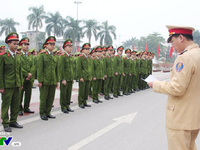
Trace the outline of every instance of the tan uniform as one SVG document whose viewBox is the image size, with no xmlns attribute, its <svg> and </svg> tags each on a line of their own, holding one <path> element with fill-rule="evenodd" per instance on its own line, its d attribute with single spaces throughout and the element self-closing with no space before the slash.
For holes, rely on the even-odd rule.
<svg viewBox="0 0 200 150">
<path fill-rule="evenodd" d="M 168 145 L 170 150 L 191 150 L 196 149 L 195 142 L 196 137 L 200 128 L 200 48 L 196 43 L 186 48 L 185 52 L 179 55 L 176 60 L 173 67 L 170 80 L 169 82 L 161 81 L 155 81 L 153 85 L 153 90 L 156 92 L 166 94 L 168 95 L 168 99 L 166 109 L 166 122 L 168 141 Z M 180 134 L 180 131 L 185 132 Z"/>
</svg>

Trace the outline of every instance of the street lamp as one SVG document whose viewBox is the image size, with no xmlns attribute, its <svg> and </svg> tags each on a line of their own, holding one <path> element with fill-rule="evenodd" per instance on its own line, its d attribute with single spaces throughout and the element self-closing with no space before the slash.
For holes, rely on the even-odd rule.
<svg viewBox="0 0 200 150">
<path fill-rule="evenodd" d="M 78 4 L 81 4 L 83 2 L 79 1 L 74 1 L 75 4 L 77 4 L 77 22 L 78 20 Z"/>
</svg>

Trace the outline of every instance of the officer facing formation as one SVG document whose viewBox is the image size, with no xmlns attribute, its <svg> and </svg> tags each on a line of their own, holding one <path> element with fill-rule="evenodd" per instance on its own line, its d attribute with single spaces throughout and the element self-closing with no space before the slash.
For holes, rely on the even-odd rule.
<svg viewBox="0 0 200 150">
<path fill-rule="evenodd" d="M 5 45 L 0 45 L 0 53 L 5 52 Z"/>
</svg>

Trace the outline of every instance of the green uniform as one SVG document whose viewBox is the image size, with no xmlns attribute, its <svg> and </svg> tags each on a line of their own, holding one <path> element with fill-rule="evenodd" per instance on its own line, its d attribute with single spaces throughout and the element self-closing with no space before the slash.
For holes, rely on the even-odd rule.
<svg viewBox="0 0 200 150">
<path fill-rule="evenodd" d="M 89 91 L 89 84 L 90 80 L 89 67 L 89 63 L 88 59 L 85 55 L 85 54 L 81 55 L 80 55 L 77 60 L 77 70 L 79 81 L 79 93 L 78 98 L 79 106 L 81 105 L 85 105 L 87 104 L 86 100 L 87 102 Z M 80 79 L 83 78 L 84 80 L 84 82 L 81 82 Z"/>
<path fill-rule="evenodd" d="M 137 72 L 136 71 L 137 67 L 136 69 L 136 62 L 137 64 L 136 60 L 135 60 L 131 58 L 130 60 L 131 62 L 131 74 L 130 87 L 131 89 L 136 90 L 137 89 L 136 80 Z"/>
<path fill-rule="evenodd" d="M 131 71 L 131 67 L 130 58 L 124 57 L 123 58 L 123 71 L 125 75 L 124 77 L 123 75 L 123 94 L 128 93 L 130 89 L 129 88 L 130 79 L 131 75 L 130 77 Z"/>
<path fill-rule="evenodd" d="M 103 65 L 104 71 L 104 75 L 105 75 L 108 77 L 104 79 L 104 93 L 105 97 L 109 97 L 109 92 L 111 91 L 112 81 L 114 76 L 113 63 L 112 58 L 108 55 L 107 54 L 104 58 Z"/>
<path fill-rule="evenodd" d="M 140 58 L 136 59 L 136 81 L 135 82 L 137 83 L 135 83 L 137 87 L 137 89 L 139 89 L 139 85 L 140 81 L 139 83 L 140 79 L 140 71 L 141 73 L 140 66 L 140 59 L 138 59 Z"/>
<path fill-rule="evenodd" d="M 146 82 L 142 81 L 141 78 L 145 79 L 147 76 L 148 71 L 147 64 L 147 60 L 146 59 L 142 59 L 140 60 L 141 64 L 141 70 L 140 83 L 140 89 L 144 89 L 146 86 Z"/>
<path fill-rule="evenodd" d="M 21 90 L 20 88 L 23 84 L 22 78 L 21 65 L 20 57 L 15 54 L 14 58 L 8 50 L 6 50 L 6 51 L 0 54 L 0 89 L 4 89 L 6 91 L 5 92 L 2 96 L 1 115 L 2 122 L 3 126 L 7 126 L 16 122 L 19 111 L 20 99 L 20 94 Z M 10 121 L 9 119 L 8 112 L 10 106 Z"/>
<path fill-rule="evenodd" d="M 42 86 L 40 89 L 40 116 L 45 116 L 50 115 L 51 110 L 54 99 L 55 93 L 56 85 L 59 80 L 58 79 L 58 65 L 57 58 L 55 57 L 51 54 L 49 54 L 48 50 L 46 50 L 44 51 L 38 55 L 37 68 L 37 74 L 38 82 L 42 82 Z"/>
<path fill-rule="evenodd" d="M 92 69 L 92 57 L 90 57 L 89 59 L 88 57 L 89 65 L 89 74 L 90 78 L 89 76 L 90 80 L 92 78 L 92 71 L 91 73 Z M 92 93 L 92 80 L 89 81 L 89 94 L 91 97 Z"/>
<path fill-rule="evenodd" d="M 122 79 L 123 71 L 123 63 L 122 56 L 117 55 L 113 58 L 114 60 L 113 59 L 114 67 L 113 65 L 114 71 L 115 74 L 117 71 L 118 75 L 114 75 L 114 80 L 113 83 L 114 81 L 113 89 L 114 87 L 113 91 L 113 95 L 120 95 L 120 91 Z"/>
<path fill-rule="evenodd" d="M 74 62 L 74 58 L 66 53 L 65 51 L 60 57 L 59 60 L 59 71 L 60 87 L 60 101 L 61 109 L 62 111 L 68 109 L 70 105 L 72 90 L 73 81 L 74 77 L 74 70 L 73 66 Z M 63 85 L 62 82 L 64 80 L 66 80 L 66 85 Z"/>
<path fill-rule="evenodd" d="M 95 56 L 92 60 L 92 68 L 91 66 L 92 79 L 95 78 L 97 79 L 95 80 L 93 80 L 92 83 L 93 90 L 92 91 L 92 96 L 93 100 L 99 100 L 99 96 L 97 95 L 100 93 L 102 85 L 102 80 L 104 75 L 103 74 L 103 63 L 100 58 L 96 57 Z"/>
<path fill-rule="evenodd" d="M 33 55 L 27 56 L 27 54 L 24 55 L 21 51 L 20 53 L 21 61 L 22 70 L 23 82 L 23 88 L 21 92 L 20 111 L 27 111 L 29 110 L 30 100 L 31 100 L 32 86 L 34 81 L 35 75 L 35 70 L 34 57 Z M 30 80 L 26 80 L 27 77 L 30 72 L 32 75 L 31 79 Z M 25 93 L 24 102 L 24 107 L 22 106 L 23 96 Z"/>
</svg>

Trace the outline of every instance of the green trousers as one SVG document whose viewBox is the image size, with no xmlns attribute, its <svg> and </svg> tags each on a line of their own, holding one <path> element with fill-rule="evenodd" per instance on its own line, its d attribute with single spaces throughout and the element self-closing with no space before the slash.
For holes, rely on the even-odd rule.
<svg viewBox="0 0 200 150">
<path fill-rule="evenodd" d="M 32 90 L 33 82 L 28 82 L 23 84 L 23 88 L 21 92 L 20 107 L 20 111 L 25 111 L 29 110 L 29 107 L 31 98 Z M 24 94 L 24 107 L 22 106 L 23 96 Z"/>
<path fill-rule="evenodd" d="M 130 81 L 131 85 L 131 89 L 137 89 L 137 85 L 136 81 L 137 79 L 137 75 L 132 75 L 131 78 L 131 83 Z"/>
<path fill-rule="evenodd" d="M 139 72 L 136 76 L 136 82 L 135 80 L 136 84 L 135 82 L 136 86 L 136 89 L 140 88 L 139 87 L 139 79 L 140 75 Z"/>
<path fill-rule="evenodd" d="M 101 88 L 99 89 L 101 89 L 100 92 L 104 94 L 104 83 L 105 85 L 104 80 L 102 80 Z"/>
<path fill-rule="evenodd" d="M 4 89 L 5 91 L 4 95 L 3 93 L 2 96 L 1 113 L 2 124 L 3 126 L 7 126 L 11 123 L 13 123 L 17 122 L 18 113 L 19 113 L 20 100 L 20 96 L 21 92 L 20 87 L 15 87 L 17 88 L 8 88 Z M 10 121 L 9 118 L 8 112 L 10 106 Z"/>
<path fill-rule="evenodd" d="M 102 79 L 97 79 L 94 81 L 93 79 L 92 84 L 92 88 L 93 86 L 92 93 L 92 99 L 95 100 L 99 100 L 99 98 L 98 94 L 100 93 L 102 85 Z"/>
<path fill-rule="evenodd" d="M 78 98 L 79 106 L 82 105 L 87 104 L 87 102 L 86 102 L 88 99 L 89 89 L 89 85 L 90 81 L 88 80 L 84 80 L 84 82 L 80 82 L 79 80 L 79 93 Z"/>
<path fill-rule="evenodd" d="M 60 81 L 60 102 L 61 110 L 67 110 L 65 109 L 69 108 L 71 99 L 72 89 L 73 81 L 67 81 L 67 84 L 65 85 L 62 84 L 62 81 Z"/>
<path fill-rule="evenodd" d="M 107 77 L 106 79 L 105 77 L 104 84 L 104 93 L 105 97 L 108 97 L 109 95 L 110 90 L 111 92 L 112 82 L 112 78 L 114 77 Z"/>
<path fill-rule="evenodd" d="M 92 95 L 92 81 L 93 80 L 89 81 L 89 95 Z"/>
<path fill-rule="evenodd" d="M 114 81 L 113 86 L 113 95 L 120 95 L 120 91 L 122 80 L 122 75 L 117 74 L 119 75 L 116 76 L 115 74 L 114 79 L 113 83 Z"/>
<path fill-rule="evenodd" d="M 50 115 L 54 99 L 56 87 L 56 85 L 42 85 L 42 87 L 38 89 L 40 89 L 40 106 L 39 108 L 40 112 L 40 116 L 43 116 Z"/>
<path fill-rule="evenodd" d="M 146 81 L 145 83 L 142 79 L 141 81 L 141 78 L 144 79 L 146 78 L 146 75 L 144 74 L 140 74 L 139 85 L 139 89 L 144 89 L 145 87 Z"/>
<path fill-rule="evenodd" d="M 127 74 L 126 73 L 124 77 L 123 75 L 123 84 L 122 88 L 123 90 L 123 94 L 128 92 L 128 86 L 129 84 L 128 83 L 129 75 Z"/>
</svg>

